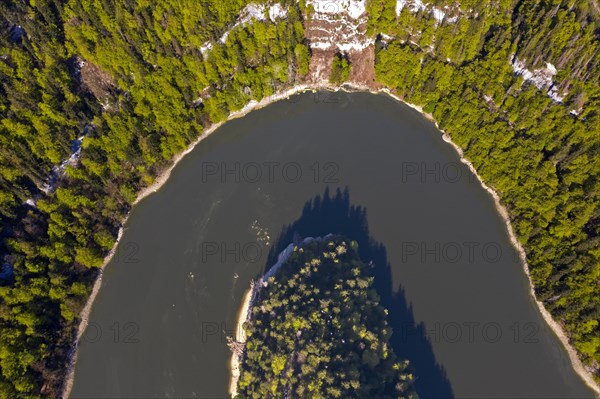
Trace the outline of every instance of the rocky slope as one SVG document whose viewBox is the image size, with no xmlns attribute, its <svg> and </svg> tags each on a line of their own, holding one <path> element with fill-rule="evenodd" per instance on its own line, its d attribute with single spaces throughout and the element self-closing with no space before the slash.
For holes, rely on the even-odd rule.
<svg viewBox="0 0 600 399">
<path fill-rule="evenodd" d="M 349 80 L 354 84 L 373 88 L 375 84 L 374 65 L 375 54 L 374 39 L 367 36 L 368 17 L 366 11 L 366 0 L 346 0 L 333 2 L 328 0 L 308 0 L 305 33 L 310 45 L 312 56 L 310 68 L 309 79 L 313 84 L 328 84 L 333 58 L 337 53 L 346 57 L 352 66 Z"/>
</svg>

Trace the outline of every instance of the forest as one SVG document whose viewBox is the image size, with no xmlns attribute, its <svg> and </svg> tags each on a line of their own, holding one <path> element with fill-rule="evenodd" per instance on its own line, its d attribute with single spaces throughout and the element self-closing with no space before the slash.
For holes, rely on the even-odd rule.
<svg viewBox="0 0 600 399">
<path fill-rule="evenodd" d="M 378 80 L 408 102 L 421 105 L 464 151 L 486 183 L 498 192 L 510 215 L 519 240 L 525 248 L 536 295 L 563 328 L 596 381 L 600 381 L 600 181 L 600 10 L 595 2 L 559 1 L 485 1 L 433 2 L 424 9 L 411 8 L 411 1 L 396 15 L 396 1 L 374 0 L 369 2 L 370 32 L 379 35 L 375 68 Z M 518 74 L 511 64 L 524 59 L 527 69 L 551 71 L 545 63 L 553 63 L 557 70 L 551 86 Z M 434 6 L 445 13 L 444 18 L 434 12 Z"/>
<path fill-rule="evenodd" d="M 71 0 L 52 0 L 40 2 L 7 1 L 0 4 L 2 34 L 0 38 L 0 190 L 2 268 L 0 278 L 0 398 L 59 397 L 80 313 L 105 256 L 112 247 L 121 224 L 141 188 L 150 185 L 172 160 L 210 125 L 226 118 L 231 111 L 240 110 L 249 100 L 267 97 L 308 71 L 308 55 L 298 5 L 292 1 L 282 3 L 288 13 L 285 20 L 260 19 L 250 24 L 234 24 L 247 1 L 204 0 L 200 2 Z M 62 164 L 79 141 L 81 145 L 78 162 Z M 211 51 L 202 51 L 206 43 L 213 43 Z"/>
<path fill-rule="evenodd" d="M 247 320 L 243 327 L 248 337 L 243 355 L 236 399 L 297 397 L 306 398 L 413 398 L 419 398 L 413 389 L 414 376 L 410 371 L 409 362 L 397 358 L 389 342 L 392 332 L 387 322 L 387 311 L 380 303 L 369 268 L 359 257 L 357 243 L 340 236 L 333 236 L 328 238 L 295 247 L 288 261 L 284 263 L 274 276 L 269 277 L 265 286 L 259 286 Z"/>
<path fill-rule="evenodd" d="M 286 18 L 255 17 L 251 23 L 235 23 L 250 0 L 155 1 L 81 0 L 7 1 L 0 3 L 0 303 L 0 398 L 42 398 L 59 396 L 82 309 L 104 259 L 113 246 L 122 223 L 141 189 L 148 186 L 171 164 L 173 158 L 212 125 L 247 104 L 304 81 L 309 71 L 310 53 L 303 26 L 304 1 L 281 0 Z M 600 380 L 600 291 L 598 287 L 600 276 L 600 155 L 600 87 L 600 12 L 597 2 L 513 0 L 406 1 L 397 15 L 397 0 L 368 0 L 369 33 L 377 38 L 375 67 L 378 81 L 409 102 L 421 105 L 465 152 L 486 182 L 500 194 L 527 254 L 536 294 L 566 331 L 588 369 Z M 349 66 L 345 57 L 337 56 L 331 70 L 336 84 L 347 79 Z"/>
</svg>

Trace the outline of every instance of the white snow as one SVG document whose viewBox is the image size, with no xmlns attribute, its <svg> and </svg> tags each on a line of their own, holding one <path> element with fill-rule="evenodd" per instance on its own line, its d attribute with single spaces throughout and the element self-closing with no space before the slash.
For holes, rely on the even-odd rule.
<svg viewBox="0 0 600 399">
<path fill-rule="evenodd" d="M 346 12 L 352 19 L 357 19 L 366 13 L 366 0 L 339 0 L 335 1 L 329 0 L 308 0 L 306 5 L 312 5 L 317 14 L 340 14 Z"/>
<path fill-rule="evenodd" d="M 435 7 L 429 4 L 424 3 L 422 0 L 396 0 L 396 15 L 399 16 L 404 8 L 406 8 L 412 13 L 416 13 L 422 11 L 429 11 L 433 16 L 437 24 L 441 23 L 444 20 L 449 23 L 454 23 L 458 20 L 458 16 L 447 17 L 447 13 L 444 9 L 448 9 L 447 5 L 443 9 Z M 457 9 L 461 15 L 463 13 L 458 9 Z"/>
<path fill-rule="evenodd" d="M 221 37 L 219 40 L 222 44 L 226 43 L 227 38 L 230 32 L 231 31 L 226 31 Z"/>
<path fill-rule="evenodd" d="M 349 52 L 352 50 L 357 51 L 361 51 L 368 47 L 372 44 L 374 44 L 374 39 L 368 39 L 364 41 L 360 41 L 334 44 L 330 42 L 311 42 L 311 48 L 325 50 L 329 49 L 334 46 L 341 52 Z"/>
<path fill-rule="evenodd" d="M 366 11 L 366 0 L 361 0 L 363 1 L 357 0 L 350 0 L 348 8 L 348 12 L 351 17 L 355 19 L 356 19 L 363 15 Z"/>
<path fill-rule="evenodd" d="M 348 52 L 352 50 L 359 51 L 361 51 L 373 44 L 374 44 L 374 40 L 372 39 L 367 39 L 366 41 L 360 42 L 343 43 L 338 45 L 338 49 L 343 52 Z"/>
<path fill-rule="evenodd" d="M 400 16 L 402 10 L 405 6 L 406 4 L 406 0 L 397 0 L 396 5 L 396 9 L 395 9 L 397 17 L 398 16 Z"/>
<path fill-rule="evenodd" d="M 445 16 L 446 15 L 444 11 L 440 10 L 441 9 L 434 8 L 432 12 L 432 13 L 434 17 L 438 22 L 442 22 L 444 20 Z"/>
<path fill-rule="evenodd" d="M 556 67 L 550 63 L 546 63 L 546 67 L 537 69 L 532 71 L 526 68 L 526 60 L 521 60 L 514 56 L 511 65 L 515 74 L 522 76 L 525 81 L 533 82 L 539 90 L 546 90 L 547 95 L 554 101 L 561 103 L 566 95 L 568 93 L 559 93 L 553 82 L 553 77 L 556 75 L 557 71 Z"/>
<path fill-rule="evenodd" d="M 417 12 L 418 11 L 423 10 L 427 7 L 426 6 L 421 0 L 414 0 L 412 8 L 413 12 Z"/>
<path fill-rule="evenodd" d="M 210 51 L 212 49 L 213 45 L 211 42 L 207 42 L 202 45 L 204 46 L 201 46 L 200 50 L 204 57 L 205 55 L 206 57 L 206 53 Z"/>
<path fill-rule="evenodd" d="M 399 16 L 402 10 L 406 7 L 413 13 L 415 13 L 425 9 L 427 6 L 420 0 L 397 0 L 396 7 L 396 12 L 397 16 Z"/>
<path fill-rule="evenodd" d="M 220 43 L 225 43 L 230 32 L 238 26 L 247 24 L 252 22 L 252 20 L 263 21 L 267 19 L 266 15 L 268 12 L 269 18 L 273 23 L 279 19 L 285 19 L 287 16 L 287 10 L 280 3 L 276 3 L 268 7 L 262 4 L 250 3 L 241 11 L 238 19 L 234 25 L 227 31 L 223 34 L 219 40 Z M 200 49 L 204 57 L 211 50 L 213 46 L 211 42 L 205 42 Z"/>
<path fill-rule="evenodd" d="M 540 89 L 548 88 L 552 86 L 553 82 L 552 78 L 557 72 L 555 67 L 551 64 L 547 63 L 545 68 L 542 68 L 531 71 L 527 69 L 525 64 L 526 60 L 520 60 L 515 56 L 512 63 L 512 67 L 515 74 L 523 76 L 524 79 L 533 83 Z"/>
<path fill-rule="evenodd" d="M 547 94 L 551 99 L 555 101 L 555 102 L 562 103 L 564 98 L 567 93 L 562 93 L 562 95 L 558 93 L 558 89 L 554 86 L 550 88 L 550 89 L 547 93 Z"/>
<path fill-rule="evenodd" d="M 250 3 L 241 11 L 239 19 L 233 27 L 251 22 L 253 18 L 259 21 L 264 21 L 266 18 L 265 14 L 268 13 L 270 21 L 274 22 L 278 19 L 282 19 L 287 17 L 287 10 L 280 3 L 276 3 L 272 5 L 267 8 L 265 5 L 261 4 Z"/>
<path fill-rule="evenodd" d="M 259 20 L 265 20 L 265 6 L 261 5 L 250 3 L 243 9 L 240 15 L 240 19 L 236 25 L 245 23 L 250 22 L 253 18 Z"/>
<path fill-rule="evenodd" d="M 61 164 L 54 167 L 44 186 L 40 189 L 46 193 L 54 192 L 59 179 L 64 176 L 65 172 L 67 166 L 74 166 L 78 164 L 81 153 L 81 145 L 83 140 L 87 134 L 90 128 L 88 125 L 84 129 L 84 135 L 81 136 L 74 141 L 73 141 L 71 146 L 72 152 L 71 156 L 62 162 Z"/>
<path fill-rule="evenodd" d="M 367 22 L 366 5 L 366 0 L 340 0 L 336 1 L 328 0 L 307 0 L 307 5 L 313 6 L 314 12 L 311 18 L 315 21 L 322 21 L 323 23 L 319 27 L 313 28 L 314 32 L 318 32 L 311 40 L 311 48 L 320 50 L 335 49 L 342 52 L 361 51 L 373 44 L 374 40 L 366 37 L 364 30 Z"/>
<path fill-rule="evenodd" d="M 550 63 L 546 63 L 547 69 L 552 75 L 556 75 L 557 71 L 555 66 L 554 65 Z"/>
<path fill-rule="evenodd" d="M 383 42 L 384 47 L 386 47 L 389 42 L 395 38 L 391 36 L 383 33 L 380 33 L 381 39 L 382 44 Z"/>
<path fill-rule="evenodd" d="M 287 10 L 282 7 L 280 3 L 276 3 L 269 8 L 269 16 L 270 20 L 274 22 L 278 19 L 283 19 L 287 17 Z"/>
<path fill-rule="evenodd" d="M 326 50 L 333 46 L 334 45 L 330 42 L 311 42 L 310 45 L 311 48 L 316 49 Z"/>
</svg>

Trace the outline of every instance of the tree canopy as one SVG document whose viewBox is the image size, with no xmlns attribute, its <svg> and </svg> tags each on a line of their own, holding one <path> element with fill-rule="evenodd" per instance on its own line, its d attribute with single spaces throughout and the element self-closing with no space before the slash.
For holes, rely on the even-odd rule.
<svg viewBox="0 0 600 399">
<path fill-rule="evenodd" d="M 255 398 L 305 397 L 314 398 L 418 398 L 412 387 L 415 378 L 410 370 L 408 361 L 398 359 L 389 341 L 392 331 L 387 322 L 387 311 L 380 303 L 380 299 L 374 287 L 370 269 L 358 256 L 357 244 L 338 235 L 295 247 L 289 259 L 262 285 L 257 286 L 250 312 L 250 319 L 243 325 L 248 338 L 242 364 L 236 399 Z"/>
</svg>

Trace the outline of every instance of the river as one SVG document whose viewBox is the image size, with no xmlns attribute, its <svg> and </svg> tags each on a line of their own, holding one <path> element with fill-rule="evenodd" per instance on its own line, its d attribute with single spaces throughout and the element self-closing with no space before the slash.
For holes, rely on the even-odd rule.
<svg viewBox="0 0 600 399">
<path fill-rule="evenodd" d="M 279 251 L 296 239 L 339 232 L 358 241 L 363 259 L 374 264 L 376 284 L 394 328 L 392 342 L 398 354 L 410 360 L 418 377 L 417 390 L 421 397 L 492 398 L 590 398 L 594 396 L 571 367 L 566 351 L 545 323 L 529 293 L 528 280 L 493 201 L 432 123 L 414 110 L 384 95 L 318 92 L 297 95 L 227 123 L 203 141 L 176 166 L 165 186 L 133 208 L 115 257 L 105 268 L 103 282 L 80 345 L 71 398 L 227 398 L 230 354 L 225 337 L 234 334 L 236 316 L 249 283 L 271 265 Z"/>
</svg>

